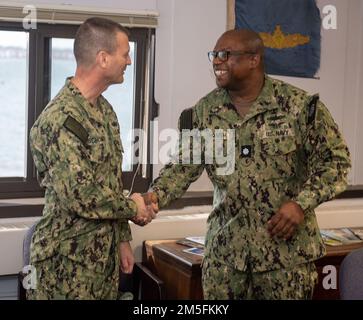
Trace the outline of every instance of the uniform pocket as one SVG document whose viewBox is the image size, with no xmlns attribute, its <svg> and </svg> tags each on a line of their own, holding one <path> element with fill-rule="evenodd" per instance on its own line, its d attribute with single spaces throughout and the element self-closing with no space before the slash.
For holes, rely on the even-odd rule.
<svg viewBox="0 0 363 320">
<path fill-rule="evenodd" d="M 62 241 L 61 241 L 59 250 L 60 254 L 82 265 L 89 270 L 92 270 L 96 272 L 104 272 L 107 265 L 113 240 L 114 233 L 112 229 L 109 225 L 103 225 L 98 228 L 93 230 Z"/>
<path fill-rule="evenodd" d="M 295 138 L 296 137 L 290 136 L 286 137 L 278 138 L 267 138 L 261 140 L 260 149 L 256 161 L 260 163 L 262 170 L 262 176 L 264 180 L 278 179 L 291 177 L 295 175 L 297 162 L 296 154 L 297 146 Z"/>
<path fill-rule="evenodd" d="M 277 138 L 270 138 L 262 139 L 261 147 L 261 151 L 265 151 L 265 153 L 271 156 L 285 155 L 290 153 L 296 150 L 297 147 L 295 138 L 292 136 L 287 136 L 289 137 Z"/>
<path fill-rule="evenodd" d="M 89 138 L 88 148 L 89 152 L 89 157 L 92 163 L 98 164 L 99 163 L 104 163 L 107 159 L 109 156 L 109 150 L 107 150 L 106 146 L 106 142 L 104 138 L 104 137 L 99 136 L 97 137 L 93 137 Z"/>
</svg>

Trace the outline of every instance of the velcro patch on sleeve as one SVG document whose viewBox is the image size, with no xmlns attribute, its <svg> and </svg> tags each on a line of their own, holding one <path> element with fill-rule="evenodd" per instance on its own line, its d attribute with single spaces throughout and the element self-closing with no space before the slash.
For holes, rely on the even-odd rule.
<svg viewBox="0 0 363 320">
<path fill-rule="evenodd" d="M 69 115 L 63 125 L 64 127 L 75 135 L 81 140 L 83 144 L 87 144 L 86 143 L 88 139 L 88 132 L 84 128 L 77 120 L 70 116 Z"/>
</svg>

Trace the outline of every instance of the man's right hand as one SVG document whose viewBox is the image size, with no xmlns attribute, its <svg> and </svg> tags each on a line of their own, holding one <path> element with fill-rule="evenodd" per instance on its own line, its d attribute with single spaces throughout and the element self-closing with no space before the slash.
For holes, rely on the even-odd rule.
<svg viewBox="0 0 363 320">
<path fill-rule="evenodd" d="M 158 213 L 159 209 L 158 202 L 158 198 L 156 193 L 152 192 L 146 192 L 148 193 L 143 193 L 142 196 L 144 200 L 145 204 L 147 207 L 151 206 L 151 210 L 152 209 L 154 213 Z"/>
<path fill-rule="evenodd" d="M 141 226 L 143 226 L 151 222 L 156 216 L 156 214 L 150 206 L 146 206 L 145 203 L 144 199 L 142 195 L 138 193 L 134 193 L 129 197 L 136 203 L 137 207 L 137 214 L 130 220 L 137 224 Z"/>
</svg>

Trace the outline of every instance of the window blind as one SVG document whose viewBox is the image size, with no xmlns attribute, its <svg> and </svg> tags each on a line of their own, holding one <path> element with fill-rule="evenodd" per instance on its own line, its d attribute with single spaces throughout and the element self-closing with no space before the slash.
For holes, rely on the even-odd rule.
<svg viewBox="0 0 363 320">
<path fill-rule="evenodd" d="M 14 21 L 21 22 L 24 18 L 28 18 L 31 11 L 28 11 L 32 8 L 36 8 L 36 18 L 37 23 L 64 24 L 73 24 L 78 25 L 88 18 L 95 16 L 100 17 L 107 18 L 117 22 L 124 26 L 129 27 L 157 28 L 158 13 L 153 11 L 132 11 L 116 9 L 109 9 L 90 7 L 84 7 L 69 5 L 61 5 L 55 6 L 39 5 L 31 6 L 28 4 L 12 3 L 0 3 L 0 20 L 5 21 Z"/>
</svg>

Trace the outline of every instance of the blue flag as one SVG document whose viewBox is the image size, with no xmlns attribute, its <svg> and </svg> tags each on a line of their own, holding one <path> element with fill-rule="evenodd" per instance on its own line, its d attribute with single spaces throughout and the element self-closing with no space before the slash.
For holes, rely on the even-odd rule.
<svg viewBox="0 0 363 320">
<path fill-rule="evenodd" d="M 313 78 L 320 66 L 320 31 L 321 23 L 320 12 L 316 5 L 315 0 L 235 0 L 235 13 L 236 29 L 249 29 L 258 32 L 263 40 L 265 47 L 265 67 L 268 74 L 303 77 Z"/>
</svg>

